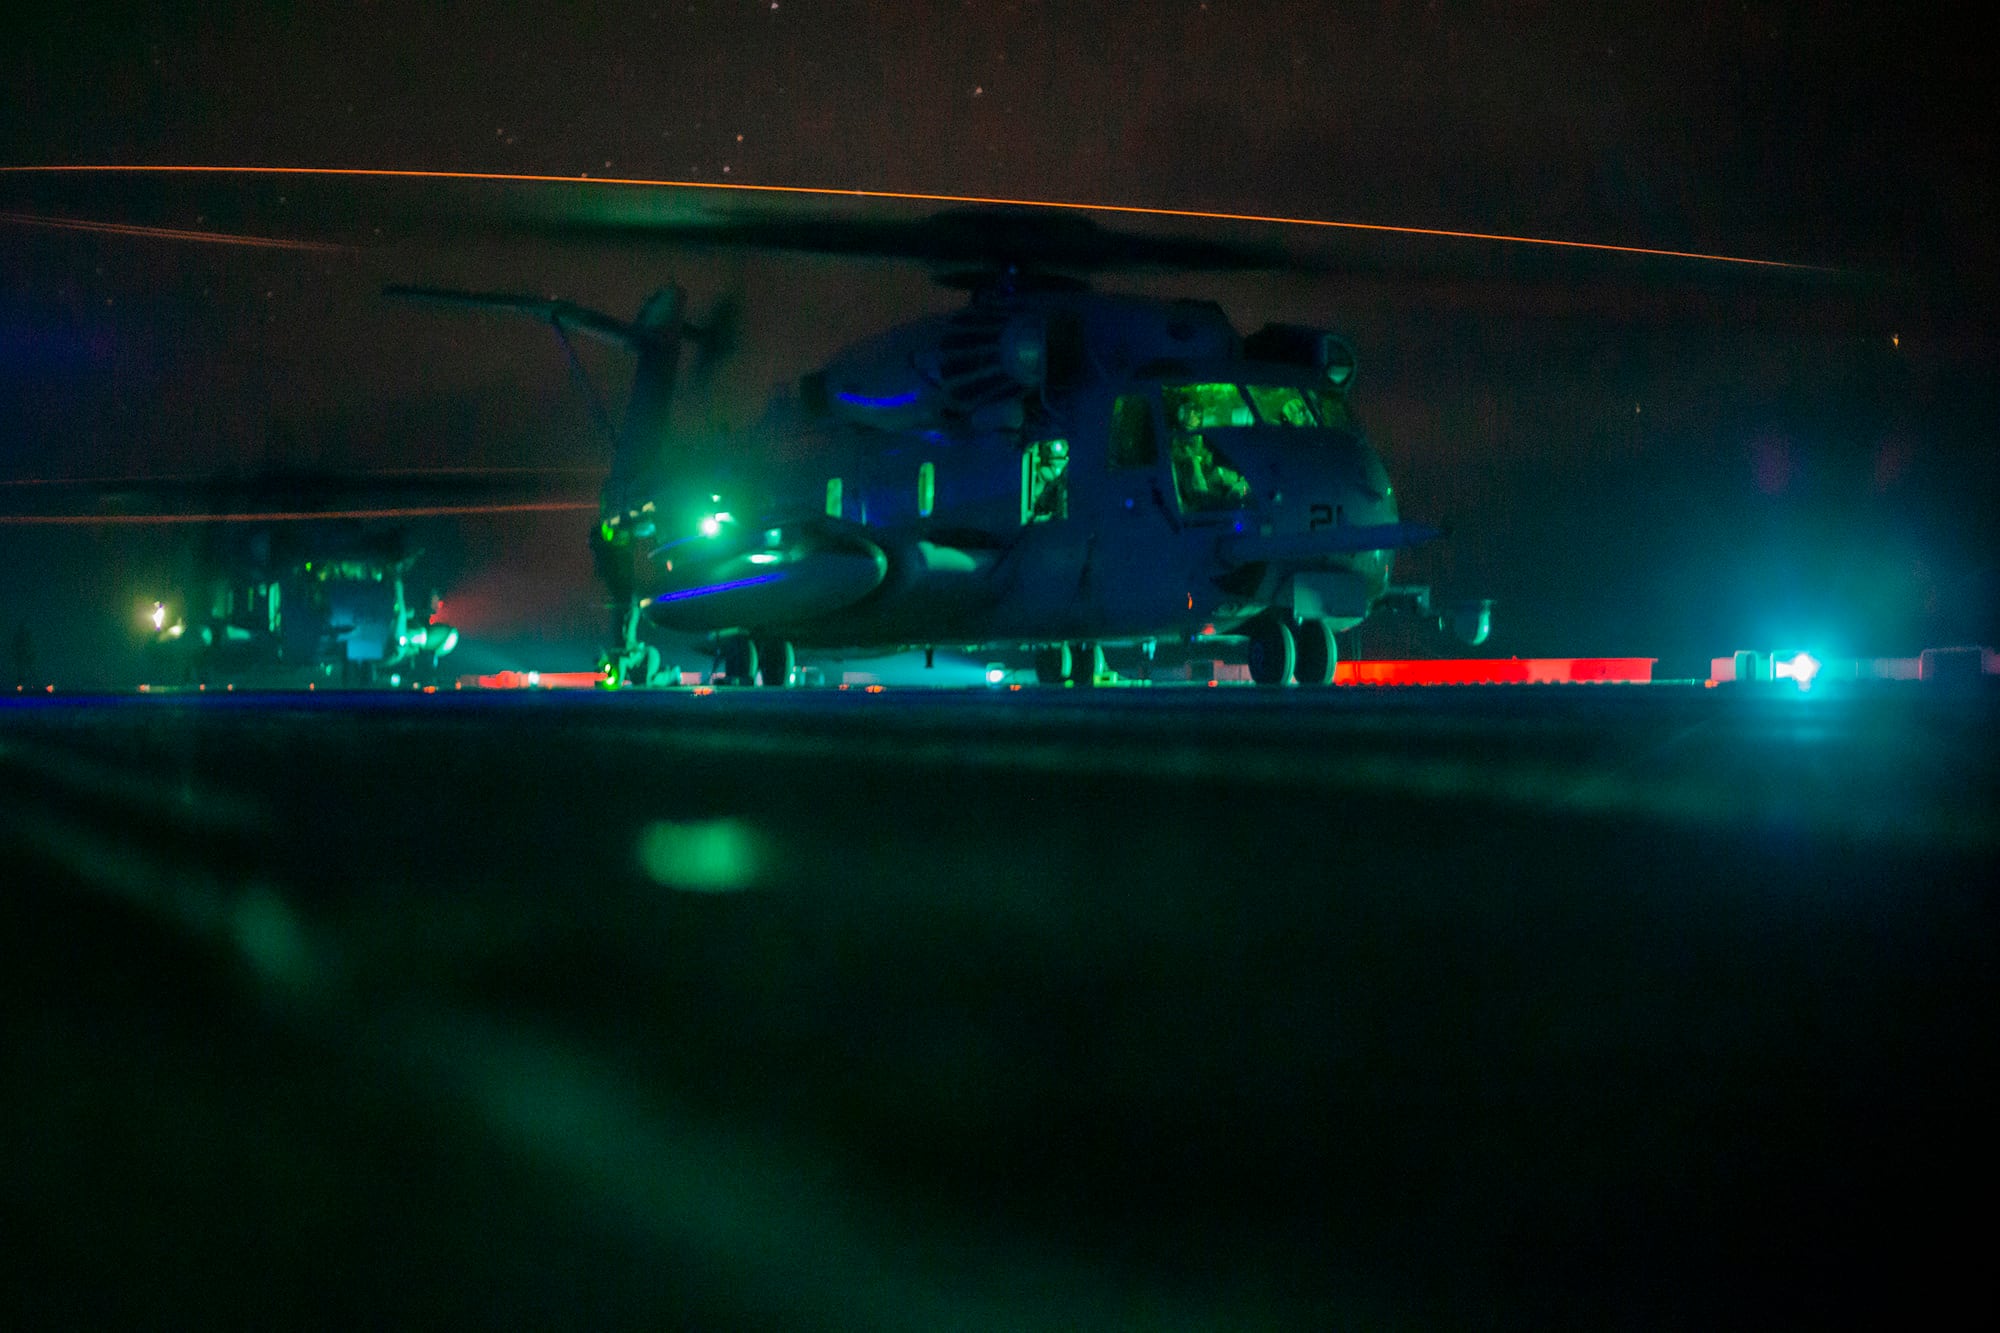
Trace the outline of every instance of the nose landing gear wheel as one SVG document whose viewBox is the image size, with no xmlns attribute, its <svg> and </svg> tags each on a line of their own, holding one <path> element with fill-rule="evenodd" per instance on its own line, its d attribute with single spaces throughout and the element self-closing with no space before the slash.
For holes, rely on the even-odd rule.
<svg viewBox="0 0 2000 1333">
<path fill-rule="evenodd" d="M 1065 643 L 1037 649 L 1034 658 L 1036 678 L 1040 684 L 1059 684 L 1069 679 L 1072 671 L 1072 658 L 1069 645 Z"/>
<path fill-rule="evenodd" d="M 1325 686 L 1333 683 L 1338 659 L 1335 635 L 1324 619 L 1309 619 L 1290 625 L 1295 643 L 1295 660 L 1294 675 L 1298 685 Z"/>
<path fill-rule="evenodd" d="M 1249 671 L 1252 681 L 1260 685 L 1283 685 L 1291 680 L 1296 664 L 1297 647 L 1290 626 L 1273 615 L 1259 615 L 1245 627 L 1249 638 Z"/>
</svg>

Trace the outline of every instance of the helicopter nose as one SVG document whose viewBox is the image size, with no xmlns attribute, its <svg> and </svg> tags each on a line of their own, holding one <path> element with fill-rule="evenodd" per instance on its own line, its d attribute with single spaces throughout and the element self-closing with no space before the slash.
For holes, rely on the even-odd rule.
<svg viewBox="0 0 2000 1333">
<path fill-rule="evenodd" d="M 1392 488 L 1378 458 L 1363 439 L 1343 432 L 1328 431 L 1311 441 L 1286 440 L 1286 445 L 1307 445 L 1271 451 L 1267 461 L 1269 516 L 1279 529 L 1314 529 L 1331 524 L 1371 525 L 1395 522 L 1397 515 Z"/>
</svg>

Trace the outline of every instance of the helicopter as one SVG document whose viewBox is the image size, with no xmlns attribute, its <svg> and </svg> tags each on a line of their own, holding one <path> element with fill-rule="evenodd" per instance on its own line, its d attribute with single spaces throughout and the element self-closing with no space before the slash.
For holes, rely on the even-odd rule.
<svg viewBox="0 0 2000 1333">
<path fill-rule="evenodd" d="M 392 285 L 395 298 L 514 313 L 625 349 L 634 359 L 633 380 L 591 539 L 596 566 L 612 597 L 612 643 L 599 665 L 608 686 L 649 683 L 658 665 L 641 627 L 710 636 L 724 683 L 784 688 L 799 682 L 798 651 L 1032 648 L 1038 682 L 1088 685 L 1106 678 L 1104 648 L 1196 639 L 1245 641 L 1254 682 L 1326 686 L 1335 679 L 1336 635 L 1384 609 L 1425 614 L 1473 645 L 1490 633 L 1490 601 L 1435 608 L 1429 589 L 1392 583 L 1394 554 L 1440 533 L 1401 518 L 1394 487 L 1353 406 L 1354 350 L 1332 330 L 1280 323 L 1240 335 L 1216 302 L 1099 292 L 1076 272 L 1144 261 L 1233 267 L 1246 255 L 1007 209 L 951 210 L 897 230 L 732 227 L 729 243 L 959 260 L 938 279 L 965 294 L 959 309 L 900 324 L 852 346 L 778 390 L 757 422 L 724 438 L 693 439 L 670 424 L 684 346 L 712 352 L 729 320 L 690 321 L 683 287 L 665 285 L 629 320 L 538 296 Z"/>
<path fill-rule="evenodd" d="M 166 592 L 144 612 L 148 655 L 168 679 L 205 684 L 216 677 L 246 677 L 259 681 L 300 676 L 349 688 L 433 684 L 441 660 L 458 646 L 459 632 L 444 620 L 442 596 L 435 590 L 417 600 L 406 581 L 422 555 L 402 528 L 370 528 L 348 520 L 269 525 L 216 525 L 203 535 L 194 578 L 182 590 Z"/>
<path fill-rule="evenodd" d="M 149 681 L 163 684 L 335 685 L 347 688 L 418 687 L 436 682 L 442 660 L 459 646 L 460 631 L 445 619 L 441 592 L 413 581 L 426 553 L 415 541 L 417 521 L 500 512 L 595 508 L 575 493 L 575 474 L 561 469 L 465 469 L 392 469 L 365 474 L 269 470 L 231 477 L 191 478 L 160 476 L 0 485 L 0 526 L 39 525 L 178 527 L 196 534 L 184 551 L 185 571 L 149 591 L 137 619 Z M 567 488 L 572 499 L 547 498 Z"/>
</svg>

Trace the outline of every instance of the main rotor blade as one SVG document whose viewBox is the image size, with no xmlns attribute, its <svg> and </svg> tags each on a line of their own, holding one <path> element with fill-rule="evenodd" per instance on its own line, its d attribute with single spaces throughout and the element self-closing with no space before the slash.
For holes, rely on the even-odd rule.
<svg viewBox="0 0 2000 1333">
<path fill-rule="evenodd" d="M 103 164 L 0 166 L 0 201 L 43 204 L 42 220 L 56 224 L 65 204 L 119 204 L 144 212 L 146 191 L 161 199 L 178 194 L 180 225 L 187 225 L 187 204 L 203 204 L 192 225 L 221 227 L 254 213 L 276 227 L 315 226 L 321 240 L 331 235 L 360 244 L 407 234 L 420 222 L 490 223 L 525 234 L 617 237 L 949 263 L 1008 260 L 1060 267 L 1230 269 L 1280 266 L 1288 261 L 1275 245 L 1112 230 L 1093 217 L 1252 225 L 1265 230 L 1493 243 L 1781 269 L 1813 269 L 1815 265 L 1773 259 L 1602 241 L 1275 214 L 962 194 L 653 179 L 353 168 Z M 915 218 L 881 217 L 879 204 L 945 206 L 945 211 Z M 361 199 L 362 180 L 403 189 Z M 863 215 L 839 210 L 856 202 L 878 206 Z M 114 209 L 121 225 L 146 222 Z"/>
<path fill-rule="evenodd" d="M 943 271 L 1017 266 L 1043 272 L 1133 270 L 1298 270 L 1415 287 L 1410 298 L 1445 308 L 1508 309 L 1525 304 L 1539 313 L 1711 328 L 1715 323 L 1876 333 L 1917 319 L 1986 325 L 1989 305 L 1954 274 L 1858 272 L 1768 258 L 1604 241 L 1282 215 L 1059 200 L 1017 200 L 956 194 L 497 173 L 325 168 L 103 165 L 0 168 L 0 213 L 30 214 L 43 222 L 116 222 L 120 234 L 175 239 L 180 232 L 365 248 L 408 242 L 450 247 L 520 239 L 607 243 L 626 249 L 724 248 L 919 262 Z M 1119 229 L 1112 222 L 1148 225 L 1145 232 Z"/>
<path fill-rule="evenodd" d="M 596 510 L 600 470 L 579 468 L 511 469 L 466 468 L 338 473 L 265 472 L 246 475 L 28 479 L 0 480 L 0 525 L 24 526 L 342 519 L 408 518 L 495 513 L 558 512 Z"/>
</svg>

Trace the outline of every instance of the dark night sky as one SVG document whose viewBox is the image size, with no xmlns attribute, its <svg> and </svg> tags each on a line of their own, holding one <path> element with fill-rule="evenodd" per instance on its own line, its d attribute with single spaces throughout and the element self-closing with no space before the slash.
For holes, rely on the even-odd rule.
<svg viewBox="0 0 2000 1333">
<path fill-rule="evenodd" d="M 1993 334 L 1993 86 L 1974 27 L 1854 6 L 1131 3 L 864 5 L 762 0 L 649 6 L 206 5 L 144 17 L 53 8 L 0 20 L 0 161 L 332 165 L 638 176 L 1111 201 L 1539 234 L 1800 260 L 1889 275 L 1898 295 L 1834 325 L 1771 301 L 1759 320 L 1668 318 L 1632 294 L 1586 315 L 1524 283 L 1496 289 L 1402 280 L 1391 248 L 1384 277 L 1146 279 L 1142 288 L 1218 296 L 1243 326 L 1282 317 L 1340 326 L 1361 352 L 1365 409 L 1412 513 L 1449 520 L 1458 535 L 1415 570 L 1502 599 L 1494 652 L 1658 654 L 1677 672 L 1734 647 L 1814 640 L 1837 651 L 1894 652 L 1996 632 Z M 276 459 L 324 463 L 589 463 L 595 448 L 554 346 L 534 331 L 386 308 L 374 291 L 397 278 L 536 288 L 625 311 L 671 270 L 701 293 L 743 282 L 751 342 L 701 410 L 740 419 L 767 384 L 887 319 L 944 304 L 919 274 L 874 264 L 638 256 L 611 247 L 520 243 L 324 257 L 14 230 L 0 234 L 0 469 L 8 477 L 200 470 Z M 28 620 L 65 669 L 87 676 L 136 595 L 125 586 L 165 559 L 153 536 L 6 533 L 0 617 Z M 492 521 L 450 540 L 494 637 L 588 643 L 596 625 L 581 539 L 570 526 Z"/>
</svg>

